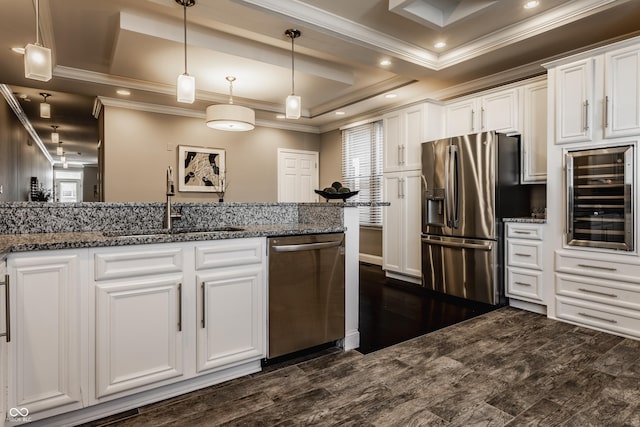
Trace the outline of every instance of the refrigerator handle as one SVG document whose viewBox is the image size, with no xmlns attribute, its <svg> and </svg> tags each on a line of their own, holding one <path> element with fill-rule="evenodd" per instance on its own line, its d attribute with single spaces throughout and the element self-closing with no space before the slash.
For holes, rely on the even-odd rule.
<svg viewBox="0 0 640 427">
<path fill-rule="evenodd" d="M 457 146 L 451 144 L 447 152 L 447 170 L 445 182 L 447 213 L 447 226 L 451 228 L 457 228 L 459 224 L 459 151 Z"/>
<path fill-rule="evenodd" d="M 451 188 L 451 156 L 452 146 L 448 146 L 447 148 L 445 160 L 445 172 L 444 176 L 445 192 L 445 221 L 447 227 L 452 227 L 452 206 L 451 199 L 452 201 Z"/>
</svg>

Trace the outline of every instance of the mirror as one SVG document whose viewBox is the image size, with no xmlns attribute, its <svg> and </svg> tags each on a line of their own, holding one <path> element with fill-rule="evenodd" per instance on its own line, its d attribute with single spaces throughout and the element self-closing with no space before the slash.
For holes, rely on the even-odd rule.
<svg viewBox="0 0 640 427">
<path fill-rule="evenodd" d="M 0 201 L 24 201 L 51 198 L 56 201 L 100 201 L 99 177 L 99 122 L 94 115 L 94 107 L 95 97 L 12 85 L 2 85 L 4 97 L 0 98 L 0 158 Z M 41 106 L 45 102 L 50 110 L 50 117 L 41 117 Z M 33 141 L 28 129 L 29 125 L 38 136 L 42 144 Z M 52 134 L 55 130 L 59 136 L 59 143 L 54 142 Z M 34 188 L 44 190 L 33 197 Z M 35 184 L 32 176 L 37 178 Z M 21 120 L 20 111 L 24 114 Z M 66 168 L 62 161 L 66 160 Z"/>
</svg>

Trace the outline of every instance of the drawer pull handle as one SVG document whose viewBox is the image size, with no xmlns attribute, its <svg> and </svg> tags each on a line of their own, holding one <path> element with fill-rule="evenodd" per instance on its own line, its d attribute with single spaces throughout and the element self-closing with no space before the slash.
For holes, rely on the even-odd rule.
<svg viewBox="0 0 640 427">
<path fill-rule="evenodd" d="M 514 281 L 514 284 L 519 285 L 531 287 L 532 285 L 528 283 L 516 281 L 515 283 Z"/>
<path fill-rule="evenodd" d="M 514 233 L 517 234 L 522 234 L 527 235 L 531 234 L 531 232 L 525 231 L 521 231 L 515 230 Z"/>
<path fill-rule="evenodd" d="M 519 253 L 515 253 L 516 256 L 525 257 L 530 257 L 533 255 L 529 254 Z"/>
<path fill-rule="evenodd" d="M 0 334 L 0 337 L 5 337 L 7 343 L 11 342 L 11 327 L 10 322 L 11 318 L 10 313 L 10 288 L 9 290 L 10 282 L 10 278 L 8 274 L 6 274 L 4 282 L 0 282 L 0 286 L 5 285 L 5 323 L 6 331 Z"/>
<path fill-rule="evenodd" d="M 205 319 L 206 308 L 205 301 L 206 297 L 205 286 L 205 282 L 202 282 L 201 287 L 202 298 L 201 307 L 202 311 L 201 320 L 201 327 L 204 328 L 206 327 L 206 317 Z"/>
<path fill-rule="evenodd" d="M 178 325 L 178 331 L 181 332 L 182 330 L 182 283 L 178 283 L 178 322 L 177 327 Z"/>
<path fill-rule="evenodd" d="M 619 322 L 615 321 L 617 320 L 604 318 L 597 316 L 596 316 L 581 312 L 578 312 L 579 315 L 584 317 L 589 318 L 596 320 L 604 321 L 612 324 L 616 324 Z"/>
<path fill-rule="evenodd" d="M 579 267 L 595 269 L 609 271 L 616 271 L 616 268 L 608 267 L 597 266 L 593 265 L 577 264 L 578 266 Z"/>
<path fill-rule="evenodd" d="M 601 292 L 583 288 L 578 288 L 579 291 L 592 294 L 604 296 L 613 298 L 617 298 L 617 295 L 615 294 Z"/>
</svg>

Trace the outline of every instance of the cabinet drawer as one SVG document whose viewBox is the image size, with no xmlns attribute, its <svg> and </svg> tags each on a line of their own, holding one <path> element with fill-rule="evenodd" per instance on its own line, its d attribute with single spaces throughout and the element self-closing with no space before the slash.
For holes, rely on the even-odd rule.
<svg viewBox="0 0 640 427">
<path fill-rule="evenodd" d="M 609 304 L 636 310 L 640 310 L 640 284 L 631 284 L 622 282 L 618 282 L 564 274 L 556 274 L 556 293 L 560 295 L 587 300 L 599 303 Z"/>
<path fill-rule="evenodd" d="M 507 240 L 507 265 L 513 267 L 532 268 L 530 269 L 542 270 L 541 260 L 542 242 L 530 241 L 519 241 Z"/>
<path fill-rule="evenodd" d="M 507 267 L 507 296 L 522 297 L 538 301 L 542 301 L 541 285 L 542 273 L 541 271 L 522 269 Z"/>
<path fill-rule="evenodd" d="M 559 319 L 564 319 L 573 322 L 606 330 L 630 336 L 640 337 L 640 313 L 634 311 L 567 297 L 556 296 L 556 314 Z"/>
<path fill-rule="evenodd" d="M 541 240 L 543 239 L 543 226 L 539 224 L 519 223 L 506 223 L 506 238 L 522 239 Z"/>
<path fill-rule="evenodd" d="M 196 270 L 254 264 L 258 264 L 262 262 L 266 250 L 263 238 L 256 238 L 252 239 L 237 239 L 213 241 L 195 246 L 195 256 Z"/>
<path fill-rule="evenodd" d="M 98 250 L 94 252 L 93 256 L 94 260 L 94 272 L 96 281 L 127 277 L 131 277 L 179 272 L 183 269 L 183 249 L 179 247 L 158 248 L 157 246 L 152 248 L 144 247 L 141 249 L 110 249 L 110 252 Z"/>
<path fill-rule="evenodd" d="M 640 283 L 640 264 L 634 264 L 626 262 L 622 262 L 618 259 L 612 260 L 602 256 L 597 258 L 582 255 L 578 256 L 571 253 L 556 251 L 556 271 L 559 272 L 606 279 L 611 280 L 619 280 L 629 282 Z"/>
</svg>

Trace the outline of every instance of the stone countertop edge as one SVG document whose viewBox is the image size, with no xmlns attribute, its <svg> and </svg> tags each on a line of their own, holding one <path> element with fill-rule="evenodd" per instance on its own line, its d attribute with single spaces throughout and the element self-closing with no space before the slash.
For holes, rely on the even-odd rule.
<svg viewBox="0 0 640 427">
<path fill-rule="evenodd" d="M 508 222 L 513 223 L 526 223 L 545 224 L 546 222 L 546 218 L 523 217 L 517 217 L 515 218 L 503 218 L 502 221 L 506 223 Z"/>
<path fill-rule="evenodd" d="M 307 224 L 270 224 L 266 225 L 254 225 L 244 226 L 241 231 L 220 231 L 174 234 L 158 234 L 119 236 L 107 236 L 100 231 L 88 232 L 45 233 L 23 234 L 0 234 L 0 260 L 4 260 L 9 253 L 48 250 L 90 248 L 180 242 L 194 242 L 199 241 L 257 237 L 267 237 L 308 234 L 318 234 L 344 232 L 344 227 L 340 226 L 329 227 L 325 225 Z"/>
</svg>

